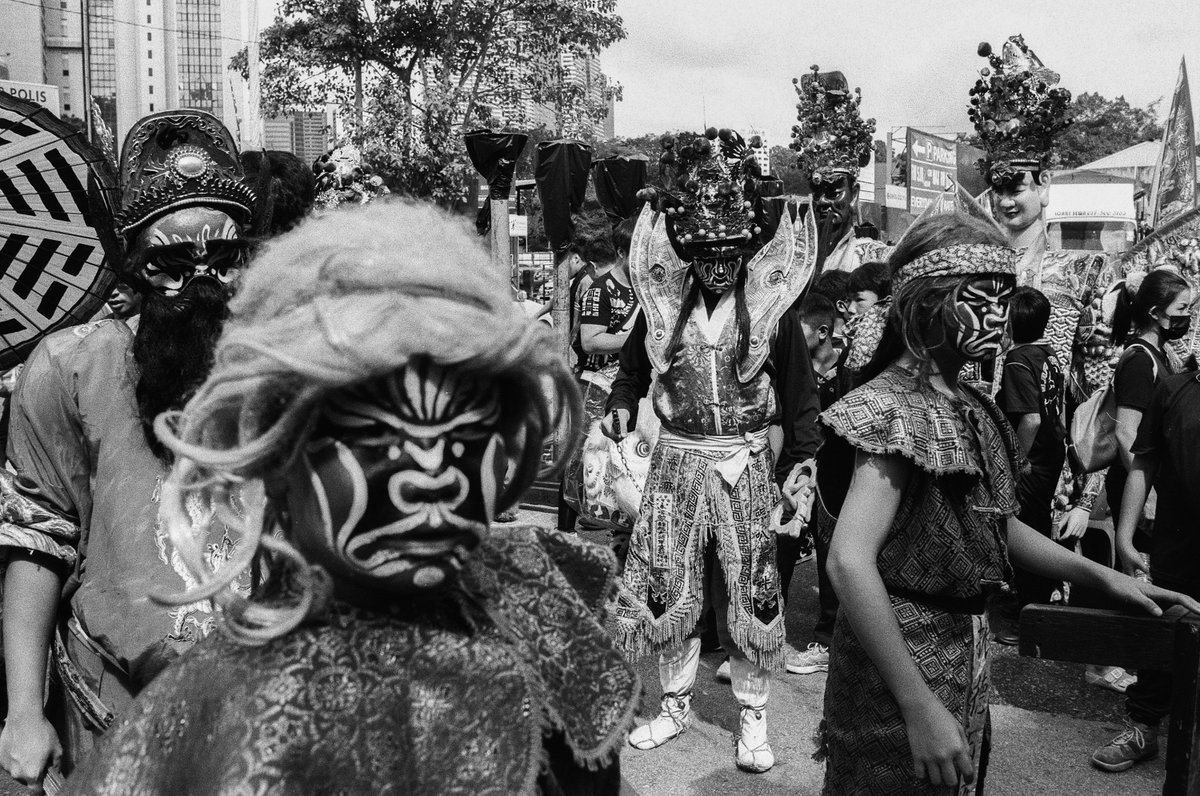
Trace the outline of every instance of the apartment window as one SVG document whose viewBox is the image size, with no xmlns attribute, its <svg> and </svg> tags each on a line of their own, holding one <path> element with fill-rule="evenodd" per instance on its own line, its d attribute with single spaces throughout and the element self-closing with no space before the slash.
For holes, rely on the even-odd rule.
<svg viewBox="0 0 1200 796">
<path fill-rule="evenodd" d="M 156 109 L 154 103 L 149 103 L 149 111 L 152 112 Z"/>
<path fill-rule="evenodd" d="M 152 78 L 154 74 L 152 66 L 148 70 L 148 76 Z"/>
<path fill-rule="evenodd" d="M 151 85 L 148 88 L 148 93 L 152 95 L 154 92 L 154 87 L 155 86 Z"/>
<path fill-rule="evenodd" d="M 153 51 L 148 49 L 147 54 L 148 59 L 152 59 L 153 57 Z"/>
<path fill-rule="evenodd" d="M 64 103 L 63 107 L 64 111 L 65 111 L 69 112 L 71 109 L 71 105 L 68 103 Z"/>
<path fill-rule="evenodd" d="M 147 24 L 149 24 L 152 22 L 152 18 L 150 14 L 147 14 Z"/>
<path fill-rule="evenodd" d="M 152 32 L 147 32 L 147 41 L 152 41 Z"/>
<path fill-rule="evenodd" d="M 69 76 L 70 72 L 69 73 L 69 69 L 64 68 L 62 71 L 62 75 L 65 76 Z"/>
</svg>

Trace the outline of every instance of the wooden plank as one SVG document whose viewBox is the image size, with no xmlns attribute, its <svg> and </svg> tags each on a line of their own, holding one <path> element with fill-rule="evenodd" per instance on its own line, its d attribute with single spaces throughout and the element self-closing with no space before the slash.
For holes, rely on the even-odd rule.
<svg viewBox="0 0 1200 796">
<path fill-rule="evenodd" d="M 1165 782 L 1163 788 L 1163 796 L 1182 796 L 1200 793 L 1200 730 L 1197 726 L 1200 710 L 1200 627 L 1195 621 L 1178 621 L 1175 625 L 1174 664 L 1172 671 L 1173 683 L 1169 721 Z"/>
<path fill-rule="evenodd" d="M 1147 668 L 1172 671 L 1175 625 L 1180 620 L 1181 612 L 1173 609 L 1160 618 L 1114 611 L 1039 605 L 1031 605 L 1022 610 L 1020 618 L 1020 653 L 1026 656 L 1072 662 L 1119 666 L 1130 669 Z"/>
</svg>

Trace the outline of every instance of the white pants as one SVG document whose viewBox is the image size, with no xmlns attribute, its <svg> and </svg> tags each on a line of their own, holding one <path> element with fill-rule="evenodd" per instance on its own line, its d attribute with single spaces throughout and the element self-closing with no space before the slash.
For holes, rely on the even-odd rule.
<svg viewBox="0 0 1200 796">
<path fill-rule="evenodd" d="M 740 705 L 760 709 L 765 707 L 769 698 L 771 675 L 769 670 L 755 666 L 735 647 L 724 637 L 722 641 L 730 657 L 730 670 L 732 682 L 732 692 Z M 679 646 L 662 650 L 659 664 L 660 682 L 664 693 L 680 693 L 690 691 L 694 684 L 698 669 L 701 643 L 699 638 L 688 638 Z"/>
</svg>

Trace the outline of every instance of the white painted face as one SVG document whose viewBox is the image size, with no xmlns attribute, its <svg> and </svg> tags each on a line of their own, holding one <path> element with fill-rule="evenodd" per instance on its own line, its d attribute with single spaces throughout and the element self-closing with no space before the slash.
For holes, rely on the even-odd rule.
<svg viewBox="0 0 1200 796">
<path fill-rule="evenodd" d="M 1049 195 L 1047 186 L 1035 183 L 1030 172 L 1026 171 L 1021 173 L 1020 179 L 1005 186 L 993 186 L 991 197 L 993 215 L 1001 226 L 1014 239 L 1039 219 L 1048 201 Z"/>
<path fill-rule="evenodd" d="M 499 428 L 501 409 L 494 385 L 461 376 L 459 372 L 419 360 L 386 377 L 337 392 L 327 402 L 314 439 L 294 471 L 288 497 L 293 539 L 302 552 L 334 574 L 393 592 L 416 592 L 438 588 L 450 582 L 485 534 L 492 519 L 508 462 Z"/>
<path fill-rule="evenodd" d="M 139 235 L 133 247 L 136 270 L 157 293 L 169 297 L 177 296 L 194 278 L 207 277 L 231 289 L 248 257 L 248 242 L 243 236 L 241 227 L 226 213 L 212 208 L 190 207 L 166 215 L 149 225 Z"/>
</svg>

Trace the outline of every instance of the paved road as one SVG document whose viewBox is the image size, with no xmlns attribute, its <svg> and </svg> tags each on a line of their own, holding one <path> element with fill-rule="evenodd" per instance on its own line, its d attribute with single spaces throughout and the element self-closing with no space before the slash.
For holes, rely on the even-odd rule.
<svg viewBox="0 0 1200 796">
<path fill-rule="evenodd" d="M 1091 750 L 1121 730 L 1122 697 L 1084 684 L 1081 665 L 1023 659 L 1011 648 L 995 646 L 993 662 L 993 711 L 994 743 L 987 790 L 989 796 L 1025 796 L 1073 794 L 1092 796 L 1148 796 L 1162 792 L 1163 757 L 1122 774 L 1109 774 L 1093 769 L 1088 761 Z M 651 796 L 819 794 L 823 767 L 811 759 L 812 737 L 821 716 L 825 675 L 779 675 L 774 683 L 767 721 L 777 763 L 771 771 L 757 776 L 738 771 L 733 764 L 732 734 L 737 724 L 737 707 L 728 686 L 713 679 L 720 655 L 703 655 L 693 706 L 697 720 L 687 733 L 660 749 L 643 752 L 628 747 L 621 758 L 627 793 Z M 809 640 L 816 605 L 815 566 L 812 561 L 799 565 L 793 582 L 787 617 L 789 639 L 802 650 Z M 646 690 L 642 719 L 648 719 L 656 710 L 661 691 L 653 661 L 643 661 L 638 667 Z M 551 516 L 525 511 L 521 520 L 552 526 Z"/>
</svg>

